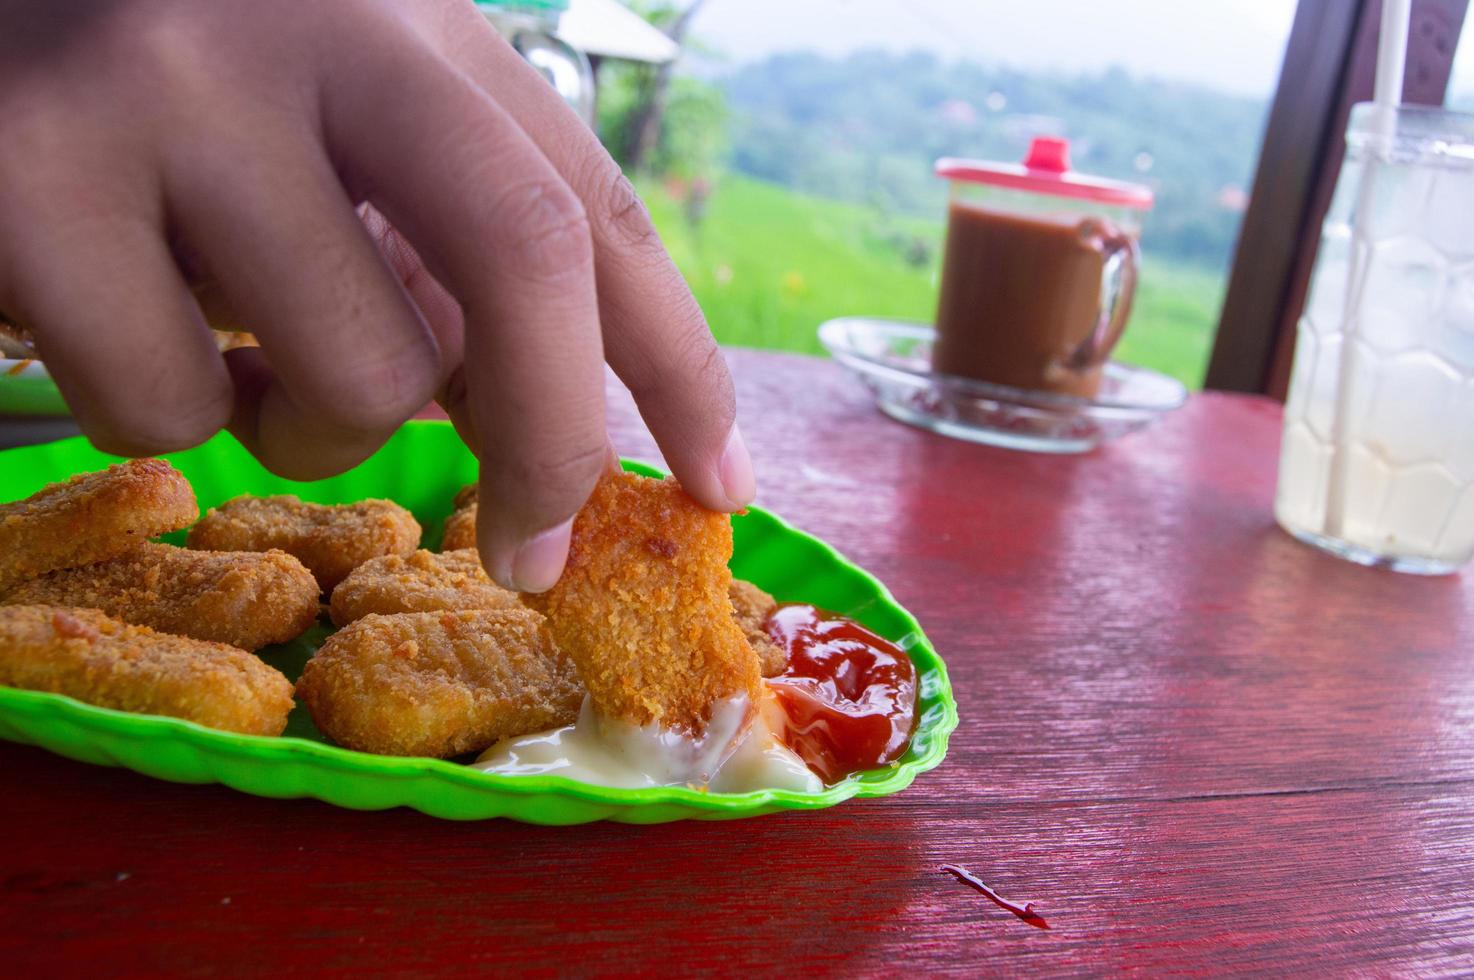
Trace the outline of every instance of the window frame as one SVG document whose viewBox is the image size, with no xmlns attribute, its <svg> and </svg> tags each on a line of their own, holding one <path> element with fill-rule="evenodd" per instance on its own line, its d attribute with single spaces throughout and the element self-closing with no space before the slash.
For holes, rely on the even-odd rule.
<svg viewBox="0 0 1474 980">
<path fill-rule="evenodd" d="M 1293 356 L 1296 324 L 1304 303 L 1321 229 L 1344 153 L 1344 133 L 1352 104 L 1371 99 L 1382 0 L 1299 0 L 1261 147 L 1250 200 L 1240 231 L 1205 384 L 1210 389 L 1262 393 L 1284 400 Z M 1470 0 L 1413 0 L 1403 101 L 1428 105 L 1444 105 L 1453 59 Z"/>
</svg>

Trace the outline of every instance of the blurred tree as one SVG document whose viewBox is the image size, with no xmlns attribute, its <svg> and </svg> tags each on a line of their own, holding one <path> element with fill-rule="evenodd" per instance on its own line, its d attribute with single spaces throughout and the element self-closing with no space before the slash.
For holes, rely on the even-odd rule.
<svg viewBox="0 0 1474 980">
<path fill-rule="evenodd" d="M 729 148 L 727 129 L 728 113 L 724 96 L 716 86 L 693 78 L 679 77 L 671 83 L 658 141 L 646 158 L 646 172 L 687 182 L 697 179 L 712 179 L 724 164 Z"/>
<path fill-rule="evenodd" d="M 657 66 L 630 66 L 634 84 L 634 98 L 622 127 L 622 143 L 619 148 L 619 155 L 626 169 L 637 173 L 653 171 L 652 160 L 662 139 L 663 122 L 667 111 L 675 61 Z M 683 5 L 663 0 L 645 0 L 630 5 L 634 10 L 663 31 L 678 45 L 684 45 L 691 22 L 706 0 L 689 0 Z"/>
<path fill-rule="evenodd" d="M 1120 69 L 1082 75 L 940 59 L 924 52 L 898 53 L 872 49 L 834 58 L 812 51 L 787 52 L 737 66 L 720 81 L 731 115 L 731 169 L 807 193 L 866 204 L 882 214 L 936 218 L 944 211 L 946 185 L 932 176 L 932 163 L 940 156 L 971 156 L 1004 161 L 1022 159 L 1031 136 L 1050 133 L 1070 136 L 1073 166 L 1082 171 L 1152 185 L 1157 203 L 1146 223 L 1144 245 L 1148 252 L 1204 266 L 1226 267 L 1242 213 L 1225 203 L 1248 187 L 1267 107 L 1266 100 L 1210 91 L 1180 83 L 1135 77 Z"/>
<path fill-rule="evenodd" d="M 653 152 L 646 157 L 643 168 L 644 174 L 687 180 L 699 175 L 714 176 L 722 167 L 729 153 L 727 102 L 722 91 L 710 83 L 687 77 L 677 77 L 671 81 L 658 140 Z M 625 154 L 628 129 L 635 117 L 641 97 L 638 75 L 642 66 L 606 62 L 600 69 L 597 122 L 598 133 L 604 144 L 629 173 L 635 172 Z"/>
</svg>

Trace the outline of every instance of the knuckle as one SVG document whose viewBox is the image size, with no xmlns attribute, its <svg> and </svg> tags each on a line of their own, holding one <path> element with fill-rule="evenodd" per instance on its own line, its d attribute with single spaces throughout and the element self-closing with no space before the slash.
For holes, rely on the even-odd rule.
<svg viewBox="0 0 1474 980">
<path fill-rule="evenodd" d="M 592 242 L 588 218 L 582 204 L 566 185 L 551 179 L 534 179 L 516 184 L 504 191 L 492 207 L 491 220 L 501 262 L 521 274 L 532 278 L 557 278 L 568 270 L 576 270 L 592 262 Z"/>
<path fill-rule="evenodd" d="M 716 343 L 712 342 L 707 345 L 707 349 L 702 361 L 702 365 L 696 375 L 703 382 L 702 387 L 719 409 L 730 416 L 735 417 L 735 395 L 734 386 L 725 359 Z"/>
<path fill-rule="evenodd" d="M 611 159 L 602 165 L 603 172 L 594 179 L 598 188 L 593 220 L 597 222 L 616 245 L 633 250 L 642 250 L 659 245 L 659 237 L 645 205 L 629 179 Z"/>
<path fill-rule="evenodd" d="M 357 360 L 332 373 L 331 380 L 310 393 L 307 407 L 336 428 L 352 432 L 376 433 L 396 427 L 431 401 L 436 385 L 438 370 L 422 353 L 423 347 L 416 345 L 411 348 L 383 355 Z"/>
<path fill-rule="evenodd" d="M 736 410 L 735 392 L 725 360 L 717 344 L 707 336 L 703 344 L 689 352 L 685 366 L 695 392 L 708 417 L 716 417 L 721 423 L 723 428 L 728 427 L 735 418 Z"/>
<path fill-rule="evenodd" d="M 519 487 L 518 496 L 542 502 L 552 502 L 550 498 L 560 496 L 578 497 L 579 504 L 598 480 L 606 458 L 606 442 L 601 438 L 591 438 L 571 443 L 565 447 L 541 446 L 535 455 L 514 461 L 503 469 L 510 486 Z M 530 495 L 527 488 L 534 489 Z"/>
<path fill-rule="evenodd" d="M 198 92 L 211 82 L 213 16 L 205 9 L 190 9 L 195 5 L 143 4 L 126 8 L 110 29 L 98 32 L 92 55 L 112 77 L 141 79 L 149 92 L 172 93 L 176 97 Z M 218 54 L 212 59 L 217 71 L 220 67 Z"/>
<path fill-rule="evenodd" d="M 695 387 L 703 391 L 714 392 L 719 390 L 726 374 L 725 362 L 718 347 L 708 335 L 691 330 L 677 338 L 672 349 L 672 370 L 677 376 L 688 380 Z"/>
<path fill-rule="evenodd" d="M 688 328 L 668 336 L 663 345 L 653 350 L 650 357 L 626 379 L 626 384 L 637 398 L 658 396 L 663 392 L 674 390 L 700 391 L 712 404 L 733 403 L 732 385 L 724 357 L 699 316 Z"/>
</svg>

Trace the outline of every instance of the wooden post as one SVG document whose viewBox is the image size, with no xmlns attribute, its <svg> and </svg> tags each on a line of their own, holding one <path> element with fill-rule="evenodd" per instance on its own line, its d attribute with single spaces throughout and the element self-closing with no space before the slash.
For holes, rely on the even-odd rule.
<svg viewBox="0 0 1474 980">
<path fill-rule="evenodd" d="M 1283 399 L 1293 355 L 1295 325 L 1304 303 L 1321 228 L 1344 154 L 1344 132 L 1351 105 L 1371 98 L 1381 0 L 1300 0 L 1264 138 L 1250 204 L 1243 221 L 1206 384 L 1208 388 L 1267 393 Z M 1469 0 L 1414 0 L 1404 97 L 1407 102 L 1441 106 Z"/>
</svg>

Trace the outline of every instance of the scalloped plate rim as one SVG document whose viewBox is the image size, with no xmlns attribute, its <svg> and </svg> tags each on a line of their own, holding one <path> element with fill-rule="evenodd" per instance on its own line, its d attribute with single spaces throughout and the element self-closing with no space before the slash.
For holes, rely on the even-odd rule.
<svg viewBox="0 0 1474 980">
<path fill-rule="evenodd" d="M 558 797 L 616 809 L 607 819 L 618 819 L 626 812 L 664 806 L 684 806 L 707 814 L 740 817 L 778 811 L 823 809 L 851 799 L 887 796 L 908 788 L 917 776 L 941 765 L 959 720 L 946 667 L 912 613 L 899 603 L 886 585 L 823 539 L 801 530 L 776 513 L 750 505 L 749 514 L 815 546 L 825 557 L 861 580 L 898 614 L 910 632 L 897 641 L 917 666 L 919 680 L 927 678 L 937 702 L 921 714 L 913 740 L 925 739 L 924 754 L 892 764 L 888 769 L 868 770 L 815 794 L 769 788 L 748 793 L 711 793 L 685 786 L 626 788 L 605 787 L 557 776 L 515 776 L 487 773 L 443 759 L 375 755 L 294 736 L 260 736 L 222 731 L 173 717 L 121 711 L 89 704 L 62 694 L 0 686 L 0 722 L 8 723 L 16 709 L 33 716 L 54 713 L 92 736 L 118 736 L 130 739 L 159 738 L 252 761 L 311 764 L 368 781 L 388 776 L 398 782 L 427 777 L 493 796 Z M 391 803 L 354 809 L 386 809 L 404 805 L 441 819 L 445 815 L 428 812 L 409 795 L 401 794 Z M 665 476 L 664 471 L 643 461 L 624 459 L 625 468 L 648 475 Z M 349 806 L 310 790 L 283 794 L 290 798 L 313 798 L 337 806 Z M 0 738 L 62 754 L 40 742 L 0 732 Z M 266 794 L 237 787 L 212 769 L 209 780 L 252 795 Z M 417 419 L 404 428 L 449 427 L 449 423 Z M 75 437 L 49 444 L 65 452 L 58 442 L 89 447 L 84 438 Z M 105 763 L 138 772 L 124 761 Z M 503 814 L 510 819 L 524 819 L 515 814 Z"/>
</svg>

